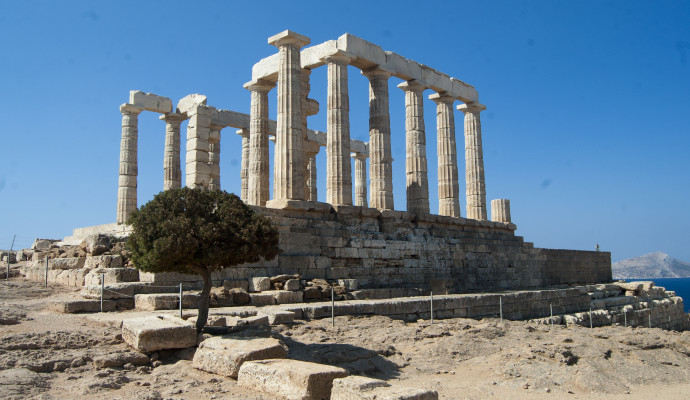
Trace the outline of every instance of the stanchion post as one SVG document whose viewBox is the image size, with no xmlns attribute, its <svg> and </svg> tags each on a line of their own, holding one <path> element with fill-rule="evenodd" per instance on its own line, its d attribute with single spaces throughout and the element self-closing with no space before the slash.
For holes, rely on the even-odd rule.
<svg viewBox="0 0 690 400">
<path fill-rule="evenodd" d="M 331 316 L 332 324 L 333 328 L 335 326 L 334 313 L 334 289 L 332 285 L 331 288 L 331 301 L 332 305 L 331 310 Z"/>
<path fill-rule="evenodd" d="M 551 303 L 550 306 L 550 317 L 551 329 L 553 329 L 553 324 L 554 326 L 553 319 L 553 308 Z"/>
<path fill-rule="evenodd" d="M 590 306 L 589 314 L 590 324 L 590 328 L 593 328 L 592 314 L 592 310 Z"/>
<path fill-rule="evenodd" d="M 503 320 L 503 316 L 502 301 L 502 296 L 499 296 L 499 307 L 500 321 L 502 324 Z"/>
<path fill-rule="evenodd" d="M 627 311 L 624 311 L 624 327 L 627 327 Z"/>
<path fill-rule="evenodd" d="M 430 291 L 430 320 L 432 325 L 434 322 L 434 316 L 433 301 L 434 303 L 433 295 L 433 291 Z"/>
<path fill-rule="evenodd" d="M 182 283 L 180 283 L 179 290 L 179 306 L 180 318 L 182 318 L 183 314 L 183 290 Z"/>
<path fill-rule="evenodd" d="M 651 317 L 651 308 L 648 316 L 649 329 L 650 328 L 652 328 Z"/>
<path fill-rule="evenodd" d="M 45 262 L 45 285 L 46 289 L 48 285 L 48 276 L 49 260 L 47 256 L 46 255 Z"/>
<path fill-rule="evenodd" d="M 11 244 L 10 250 L 7 257 L 7 265 L 6 280 L 9 280 L 10 272 L 10 260 L 13 249 L 13 245 L 15 241 L 16 237 L 16 233 L 13 237 L 12 246 Z"/>
<path fill-rule="evenodd" d="M 104 288 L 105 274 L 103 273 L 101 273 L 101 283 L 100 304 L 100 308 L 101 314 L 103 311 L 103 304 Z"/>
</svg>

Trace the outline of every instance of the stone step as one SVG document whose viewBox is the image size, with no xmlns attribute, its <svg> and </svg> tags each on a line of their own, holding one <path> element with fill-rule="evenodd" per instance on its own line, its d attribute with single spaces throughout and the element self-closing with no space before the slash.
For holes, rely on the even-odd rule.
<svg viewBox="0 0 690 400">
<path fill-rule="evenodd" d="M 252 361 L 270 359 L 279 359 L 287 357 L 287 352 L 284 346 L 279 340 L 271 338 L 235 338 L 229 335 L 208 338 L 200 344 L 193 358 L 193 367 L 201 370 L 220 375 L 237 378 L 240 368 L 245 362 Z"/>
<path fill-rule="evenodd" d="M 197 335 L 195 326 L 179 318 L 165 315 L 153 316 L 136 318 L 124 320 L 122 324 L 122 336 L 124 341 L 131 347 L 143 353 L 149 353 L 155 351 L 167 349 L 181 349 L 196 346 L 197 342 Z"/>
</svg>

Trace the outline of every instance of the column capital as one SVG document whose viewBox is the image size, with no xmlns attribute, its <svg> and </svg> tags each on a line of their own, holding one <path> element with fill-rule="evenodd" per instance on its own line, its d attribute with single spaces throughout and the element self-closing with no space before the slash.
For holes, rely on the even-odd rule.
<svg viewBox="0 0 690 400">
<path fill-rule="evenodd" d="M 184 114 L 176 113 L 165 113 L 167 114 L 160 115 L 159 118 L 161 120 L 172 123 L 181 122 L 187 119 L 187 118 Z"/>
<path fill-rule="evenodd" d="M 482 111 L 486 110 L 486 106 L 482 104 L 472 102 L 474 103 L 467 103 L 456 106 L 458 107 L 456 108 L 466 114 L 469 112 L 470 113 L 478 113 Z"/>
<path fill-rule="evenodd" d="M 433 101 L 437 104 L 443 103 L 452 104 L 456 99 L 445 92 L 440 92 L 442 93 L 435 93 L 428 96 L 429 99 Z"/>
<path fill-rule="evenodd" d="M 236 132 L 237 135 L 239 135 L 244 138 L 248 138 L 250 134 L 250 129 L 248 128 L 241 128 L 243 129 L 238 129 Z"/>
<path fill-rule="evenodd" d="M 396 86 L 406 92 L 417 92 L 421 93 L 428 88 L 424 85 L 415 80 L 408 80 L 410 81 L 402 82 Z"/>
<path fill-rule="evenodd" d="M 286 45 L 291 45 L 299 49 L 304 46 L 310 44 L 310 38 L 305 36 L 289 30 L 284 31 L 268 38 L 268 44 L 278 47 Z"/>
<path fill-rule="evenodd" d="M 132 104 L 126 103 L 125 103 L 120 106 L 120 110 L 122 114 L 137 115 L 143 111 L 144 111 L 144 108 Z"/>
<path fill-rule="evenodd" d="M 341 65 L 347 65 L 356 58 L 356 56 L 348 52 L 341 50 L 337 50 L 336 53 L 321 58 L 321 60 L 329 64 L 331 63 Z"/>
<path fill-rule="evenodd" d="M 277 83 L 261 79 L 257 79 L 248 82 L 243 85 L 244 88 L 251 91 L 256 91 L 264 93 L 267 93 L 276 86 Z"/>
<path fill-rule="evenodd" d="M 352 153 L 351 156 L 351 158 L 357 160 L 357 159 L 361 160 L 365 160 L 369 158 L 368 155 L 360 153 Z"/>
<path fill-rule="evenodd" d="M 374 78 L 387 79 L 394 74 L 392 71 L 377 65 L 373 67 L 365 69 L 361 71 L 362 75 L 363 75 L 370 79 L 370 80 Z"/>
</svg>

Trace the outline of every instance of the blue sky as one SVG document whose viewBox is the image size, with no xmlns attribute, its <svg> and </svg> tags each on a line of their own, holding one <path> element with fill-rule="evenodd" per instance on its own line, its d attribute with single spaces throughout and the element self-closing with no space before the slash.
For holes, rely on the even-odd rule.
<svg viewBox="0 0 690 400">
<path fill-rule="evenodd" d="M 539 247 L 593 249 L 597 242 L 617 260 L 660 250 L 689 261 L 690 183 L 690 1 L 459 1 L 333 2 L 288 2 L 20 1 L 0 1 L 0 121 L 0 248 L 8 248 L 15 233 L 19 247 L 28 247 L 35 237 L 61 238 L 76 228 L 115 221 L 121 116 L 118 109 L 133 88 L 177 99 L 193 92 L 208 95 L 208 105 L 248 113 L 250 95 L 241 85 L 251 79 L 251 65 L 277 51 L 266 38 L 287 28 L 310 37 L 314 45 L 348 32 L 476 86 L 486 110 L 482 115 L 487 199 L 510 198 L 517 234 Z M 139 125 L 139 200 L 141 205 L 162 189 L 164 125 L 153 113 L 143 113 Z M 389 81 L 396 209 L 405 209 L 404 95 L 395 77 Z M 367 80 L 350 66 L 351 137 L 368 141 Z M 223 131 L 221 162 L 222 188 L 239 193 L 240 138 L 229 128 Z M 437 212 L 435 104 L 424 102 L 432 212 Z M 320 101 L 322 112 L 308 120 L 311 129 L 326 130 L 326 70 L 320 67 L 311 74 L 311 97 Z M 455 111 L 459 159 L 464 160 L 462 113 Z M 319 200 L 325 200 L 325 154 L 319 154 Z M 272 90 L 270 113 L 275 118 L 275 94 Z M 464 189 L 464 162 L 460 165 L 461 193 Z"/>
</svg>

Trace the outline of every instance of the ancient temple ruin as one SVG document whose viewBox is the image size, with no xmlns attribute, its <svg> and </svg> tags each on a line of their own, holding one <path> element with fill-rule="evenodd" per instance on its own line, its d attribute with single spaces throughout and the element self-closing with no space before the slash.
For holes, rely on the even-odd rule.
<svg viewBox="0 0 690 400">
<path fill-rule="evenodd" d="M 607 282 L 611 280 L 610 252 L 538 249 L 514 234 L 508 199 L 491 200 L 491 221 L 487 210 L 480 115 L 486 107 L 480 103 L 477 90 L 467 83 L 351 35 L 308 47 L 311 39 L 289 30 L 268 38 L 268 43 L 277 47 L 277 53 L 256 63 L 244 88 L 251 92 L 250 114 L 211 107 L 205 96 L 195 94 L 182 98 L 174 108 L 170 98 L 132 90 L 128 103 L 119 107 L 123 117 L 116 224 L 74 230 L 76 238 L 92 232 L 126 232 L 126 217 L 137 208 L 137 115 L 145 110 L 158 113 L 166 125 L 164 189 L 179 188 L 182 183 L 180 160 L 180 125 L 187 119 L 185 183 L 188 187 L 220 188 L 220 132 L 234 127 L 242 137 L 241 198 L 260 212 L 271 217 L 281 231 L 280 243 L 283 253 L 276 259 L 222 271 L 217 279 L 237 279 L 296 272 L 307 278 L 357 279 L 361 287 L 441 287 L 449 291 L 531 288 L 559 284 Z M 392 76 L 403 81 L 397 86 L 404 91 L 406 123 L 406 211 L 394 210 L 388 81 Z M 369 81 L 369 143 L 350 139 L 348 83 L 348 66 L 356 67 Z M 428 97 L 437 109 L 438 215 L 430 214 L 427 153 L 423 90 L 436 92 Z M 328 69 L 327 131 L 321 132 L 307 128 L 307 116 L 318 114 L 321 105 L 309 97 L 311 71 L 321 66 Z M 464 118 L 466 179 L 465 216 L 461 215 L 454 104 Z M 327 202 L 316 202 L 316 155 L 325 146 L 327 161 Z M 275 139 L 274 170 L 269 171 L 269 138 Z M 268 103 L 276 98 L 277 121 L 268 120 Z M 274 182 L 272 199 L 269 188 L 269 173 Z M 161 274 L 150 279 L 167 279 Z M 369 181 L 365 170 L 369 161 Z"/>
</svg>

